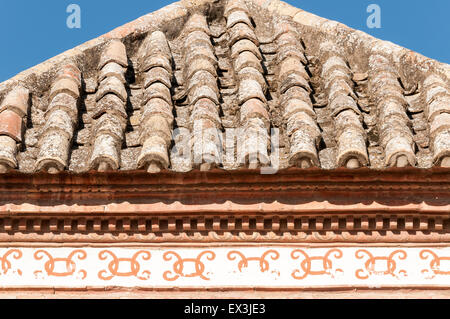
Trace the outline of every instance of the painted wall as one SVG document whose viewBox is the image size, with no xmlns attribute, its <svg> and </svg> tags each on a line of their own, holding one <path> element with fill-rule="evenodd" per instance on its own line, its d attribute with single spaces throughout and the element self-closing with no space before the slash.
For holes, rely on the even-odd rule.
<svg viewBox="0 0 450 319">
<path fill-rule="evenodd" d="M 191 288 L 220 287 L 302 288 L 315 287 L 366 287 L 370 288 L 391 287 L 450 287 L 450 247 L 384 247 L 380 246 L 308 247 L 297 245 L 281 245 L 249 246 L 208 246 L 193 248 L 182 246 L 165 247 L 159 246 L 119 247 L 114 246 L 82 247 L 9 247 L 0 249 L 1 263 L 0 288 L 28 288 L 33 287 L 72 288 L 113 286 L 118 287 L 168 288 L 177 287 Z"/>
</svg>

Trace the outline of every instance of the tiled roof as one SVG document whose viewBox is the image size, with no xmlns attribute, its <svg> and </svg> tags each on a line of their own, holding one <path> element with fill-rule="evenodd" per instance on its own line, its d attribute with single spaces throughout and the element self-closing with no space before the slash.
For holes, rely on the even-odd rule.
<svg viewBox="0 0 450 319">
<path fill-rule="evenodd" d="M 92 170 L 105 171 L 146 169 L 150 174 L 166 170 L 182 172 L 198 169 L 204 171 L 214 168 L 233 170 L 245 167 L 253 169 L 271 166 L 277 170 L 290 167 L 331 169 L 368 167 L 375 169 L 410 166 L 424 168 L 435 166 L 450 167 L 450 77 L 449 66 L 329 20 L 323 19 L 278 1 L 240 0 L 203 1 L 177 3 L 111 32 L 29 70 L 0 85 L 0 173 L 16 170 L 26 173 L 70 171 L 80 173 Z"/>
</svg>

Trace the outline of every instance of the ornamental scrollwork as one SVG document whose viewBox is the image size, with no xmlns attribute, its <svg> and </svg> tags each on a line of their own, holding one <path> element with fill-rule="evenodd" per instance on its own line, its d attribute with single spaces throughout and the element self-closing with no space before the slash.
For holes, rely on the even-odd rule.
<svg viewBox="0 0 450 319">
<path fill-rule="evenodd" d="M 11 262 L 8 259 L 9 256 L 17 260 L 21 258 L 22 257 L 22 253 L 20 250 L 16 249 L 9 249 L 4 255 L 0 257 L 1 266 L 3 274 L 3 275 L 7 275 L 10 270 L 11 270 L 12 266 Z M 22 270 L 18 269 L 16 270 L 17 274 L 22 275 Z"/>
<path fill-rule="evenodd" d="M 215 259 L 216 255 L 213 251 L 204 251 L 199 254 L 196 258 L 181 258 L 180 255 L 173 251 L 169 251 L 163 254 L 163 258 L 166 262 L 172 260 L 172 256 L 176 258 L 176 260 L 172 267 L 173 267 L 173 271 L 168 271 L 164 272 L 163 277 L 166 281 L 174 281 L 181 277 L 185 277 L 190 278 L 195 277 L 199 277 L 204 280 L 211 280 L 205 276 L 205 265 L 201 260 L 203 256 L 206 256 L 207 260 L 211 261 Z M 186 263 L 194 263 L 195 268 L 195 272 L 190 274 L 184 274 L 183 271 Z"/>
<path fill-rule="evenodd" d="M 436 253 L 431 250 L 427 249 L 425 249 L 420 252 L 420 258 L 424 260 L 428 259 L 428 257 L 432 257 L 429 265 L 430 269 L 423 269 L 421 272 L 424 274 L 429 274 L 431 275 L 427 277 L 427 279 L 431 279 L 435 277 L 437 275 L 450 275 L 450 270 L 445 271 L 442 269 L 442 265 L 441 262 L 445 261 L 449 262 L 450 261 L 450 257 L 439 257 Z"/>
<path fill-rule="evenodd" d="M 343 254 L 340 249 L 331 249 L 323 256 L 316 256 L 310 257 L 305 251 L 301 249 L 296 249 L 291 252 L 292 259 L 299 259 L 303 257 L 303 259 L 300 265 L 301 270 L 297 269 L 293 271 L 292 276 L 294 279 L 301 280 L 311 275 L 329 275 L 333 278 L 338 272 L 343 273 L 343 270 L 339 268 L 333 269 L 333 263 L 330 257 L 334 257 L 336 259 L 342 258 Z M 312 269 L 312 262 L 316 260 L 322 262 L 322 269 Z"/>
<path fill-rule="evenodd" d="M 262 257 L 246 257 L 244 254 L 239 251 L 233 250 L 234 251 L 230 251 L 227 255 L 227 258 L 232 261 L 236 259 L 238 256 L 241 259 L 238 264 L 238 268 L 241 273 L 243 268 L 248 268 L 250 260 L 251 261 L 255 261 L 259 262 L 259 264 L 261 272 L 265 272 L 269 270 L 270 264 L 270 262 L 265 257 L 269 257 L 273 260 L 277 260 L 280 256 L 280 254 L 275 250 L 269 250 L 265 252 L 260 256 Z"/>
<path fill-rule="evenodd" d="M 145 269 L 140 275 L 141 265 L 137 258 L 142 255 L 142 260 L 150 260 L 151 256 L 151 253 L 147 251 L 141 250 L 137 252 L 130 258 L 118 258 L 114 253 L 109 250 L 102 250 L 98 255 L 100 260 L 105 260 L 111 257 L 112 259 L 109 263 L 106 270 L 101 270 L 98 274 L 98 278 L 102 280 L 108 281 L 112 279 L 117 276 L 120 277 L 129 277 L 133 276 L 141 280 L 149 280 L 151 272 Z M 119 267 L 121 263 L 129 263 L 130 267 L 130 272 L 119 272 Z"/>
<path fill-rule="evenodd" d="M 400 270 L 396 272 L 397 267 L 397 263 L 394 259 L 397 255 L 400 260 L 406 259 L 407 253 L 403 250 L 397 250 L 393 251 L 390 255 L 386 256 L 378 256 L 376 257 L 366 249 L 360 249 L 355 252 L 355 256 L 359 259 L 363 259 L 366 255 L 368 258 L 364 265 L 364 269 L 358 269 L 355 274 L 358 279 L 364 280 L 368 278 L 373 275 L 390 275 L 396 278 L 398 278 L 400 274 L 406 276 L 407 274 L 406 270 Z M 376 271 L 375 267 L 378 261 L 386 261 L 386 269 L 380 271 Z"/>
<path fill-rule="evenodd" d="M 85 251 L 80 249 L 72 251 L 67 258 L 54 258 L 48 251 L 44 250 L 37 250 L 34 254 L 35 260 L 40 260 L 47 256 L 48 260 L 44 263 L 44 270 L 48 276 L 63 277 L 71 276 L 77 271 L 77 267 L 74 257 L 78 257 L 78 260 L 82 260 L 86 259 L 87 255 Z M 56 265 L 58 263 L 63 263 L 64 265 L 65 271 L 61 272 L 55 271 Z M 85 279 L 87 275 L 86 270 L 80 269 L 77 273 L 81 275 L 81 279 Z M 37 270 L 33 273 L 37 276 L 44 272 L 41 270 Z"/>
</svg>

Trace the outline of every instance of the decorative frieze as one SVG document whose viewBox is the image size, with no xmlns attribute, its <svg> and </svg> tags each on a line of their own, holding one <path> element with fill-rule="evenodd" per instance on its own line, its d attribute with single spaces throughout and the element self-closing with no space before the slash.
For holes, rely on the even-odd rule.
<svg viewBox="0 0 450 319">
<path fill-rule="evenodd" d="M 398 247 L 382 246 L 358 247 L 354 246 L 338 247 L 289 245 L 243 246 L 210 246 L 191 248 L 184 247 L 142 246 L 134 248 L 109 246 L 101 247 L 53 247 L 45 245 L 39 248 L 11 247 L 0 248 L 1 271 L 0 285 L 3 289 L 35 287 L 67 288 L 96 287 L 119 287 L 184 288 L 245 288 L 324 288 L 355 287 L 378 288 L 397 286 L 450 288 L 450 247 Z"/>
</svg>

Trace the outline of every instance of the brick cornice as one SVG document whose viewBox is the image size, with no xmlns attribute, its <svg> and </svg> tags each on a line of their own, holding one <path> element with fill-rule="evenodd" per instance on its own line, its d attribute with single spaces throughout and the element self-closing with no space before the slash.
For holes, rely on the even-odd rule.
<svg viewBox="0 0 450 319">
<path fill-rule="evenodd" d="M 257 242 L 274 243 L 359 243 L 409 243 L 450 243 L 450 218 L 430 215 L 368 215 L 356 216 L 350 215 L 344 216 L 324 216 L 317 215 L 301 216 L 297 215 L 281 216 L 212 216 L 182 217 L 178 216 L 145 218 L 141 217 L 118 217 L 92 216 L 87 218 L 78 216 L 70 217 L 16 217 L 0 218 L 0 242 L 57 242 L 72 243 L 81 242 L 104 243 L 196 243 L 232 242 L 251 243 Z"/>
<path fill-rule="evenodd" d="M 163 172 L 157 175 L 150 175 L 142 171 L 103 173 L 94 172 L 82 174 L 63 173 L 58 175 L 38 174 L 31 175 L 14 173 L 0 176 L 0 191 L 3 201 L 39 199 L 40 200 L 60 198 L 62 200 L 106 199 L 123 198 L 155 197 L 159 199 L 174 199 L 192 196 L 204 197 L 209 195 L 214 198 L 228 199 L 253 196 L 267 198 L 279 198 L 285 194 L 289 196 L 295 193 L 306 198 L 311 198 L 311 194 L 336 197 L 357 198 L 363 194 L 365 198 L 401 199 L 400 195 L 407 195 L 418 200 L 427 200 L 448 201 L 450 194 L 450 170 L 441 168 L 425 169 L 410 168 L 406 169 L 388 169 L 380 171 L 368 169 L 353 170 L 341 169 L 329 171 L 317 169 L 304 170 L 290 168 L 271 175 L 263 175 L 256 171 L 244 169 L 233 171 L 215 170 L 208 172 L 195 171 L 184 173 Z"/>
<path fill-rule="evenodd" d="M 443 169 L 421 170 L 417 169 L 363 170 L 351 171 L 344 169 L 334 171 L 289 169 L 273 175 L 260 175 L 257 171 L 243 170 L 228 172 L 217 170 L 206 173 L 196 171 L 180 174 L 165 172 L 154 176 L 140 171 L 121 173 L 91 173 L 82 175 L 12 174 L 0 176 L 0 242 L 88 242 L 111 243 L 127 242 L 146 243 L 185 242 L 306 242 L 314 243 L 339 242 L 422 242 L 427 243 L 450 242 L 450 171 Z"/>
</svg>

